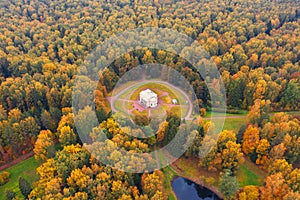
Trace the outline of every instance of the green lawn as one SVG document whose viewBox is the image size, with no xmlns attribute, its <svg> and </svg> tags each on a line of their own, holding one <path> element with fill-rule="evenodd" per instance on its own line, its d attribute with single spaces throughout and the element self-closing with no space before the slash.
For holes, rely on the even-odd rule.
<svg viewBox="0 0 300 200">
<path fill-rule="evenodd" d="M 19 163 L 3 171 L 7 171 L 11 174 L 10 181 L 6 184 L 2 186 L 0 186 L 0 200 L 5 199 L 5 190 L 7 190 L 8 189 L 13 191 L 16 192 L 19 197 L 23 197 L 19 189 L 18 184 L 18 180 L 20 176 L 26 179 L 28 182 L 33 183 L 33 182 L 38 180 L 38 176 L 36 173 L 36 169 L 39 165 L 39 163 L 34 159 L 36 158 L 32 157 Z"/>
<path fill-rule="evenodd" d="M 239 115 L 242 117 L 228 118 L 223 119 L 221 118 L 215 118 L 211 120 L 214 124 L 215 126 L 215 130 L 232 130 L 236 133 L 237 133 L 241 126 L 246 124 L 246 119 L 243 115 Z M 210 119 L 209 118 L 205 118 L 205 121 L 210 121 Z M 235 116 L 237 116 L 236 114 Z M 225 123 L 222 123 L 223 122 Z"/>
<path fill-rule="evenodd" d="M 248 113 L 248 111 L 242 110 L 239 111 L 242 113 L 238 114 L 235 114 L 223 112 L 215 112 L 207 111 L 207 114 L 205 118 L 207 118 L 211 117 L 212 114 L 214 118 L 215 117 L 228 116 L 246 116 Z"/>
<path fill-rule="evenodd" d="M 177 173 L 169 166 L 166 167 L 162 169 L 162 170 L 164 177 L 164 186 L 165 192 L 166 192 L 168 196 L 168 200 L 176 200 L 176 198 L 172 188 L 172 183 L 173 179 L 177 176 Z M 164 165 L 164 160 L 165 162 L 164 156 L 161 151 L 158 151 L 159 163 L 160 161 L 161 165 Z"/>
<path fill-rule="evenodd" d="M 163 94 L 163 92 L 167 92 L 169 97 L 172 99 L 174 98 L 178 100 L 180 104 L 183 104 L 186 100 L 183 94 L 171 87 L 165 84 L 161 83 L 151 83 L 151 82 L 149 83 L 140 84 L 138 85 L 133 87 L 130 91 L 133 91 L 132 95 L 130 97 L 131 100 L 137 100 L 140 92 L 143 90 L 147 89 L 151 89 L 152 90 L 159 96 Z M 128 93 L 126 92 L 123 94 L 120 96 L 123 97 Z"/>
<path fill-rule="evenodd" d="M 128 116 L 128 113 L 126 109 L 127 109 L 126 106 L 128 103 L 121 100 L 117 100 L 114 102 L 114 106 L 117 111 L 120 112 L 126 116 Z M 125 108 L 124 106 L 125 104 Z"/>
<path fill-rule="evenodd" d="M 264 177 L 264 173 L 254 164 L 246 160 L 244 164 L 241 165 L 239 170 L 237 174 L 237 177 L 241 187 L 248 185 L 262 185 Z M 246 119 L 245 117 L 246 113 L 242 113 L 244 114 L 226 114 L 227 117 L 224 122 L 224 126 L 222 128 L 222 123 L 221 125 L 222 119 L 215 118 L 217 119 L 212 120 L 215 124 L 216 127 L 221 128 L 223 129 L 221 130 L 233 130 L 236 134 L 237 132 L 241 126 L 246 124 Z M 219 113 L 215 113 L 216 117 L 220 117 L 225 115 Z M 235 118 L 230 118 L 230 117 L 234 117 Z"/>
<path fill-rule="evenodd" d="M 248 185 L 252 185 L 257 186 L 262 185 L 263 181 L 262 177 L 259 176 L 259 175 L 249 168 L 244 164 L 242 164 L 237 174 L 238 181 L 240 185 L 240 187 L 243 187 Z"/>
<path fill-rule="evenodd" d="M 132 87 L 128 87 L 128 83 L 123 85 L 115 91 L 113 95 L 116 95 L 121 92 L 120 98 L 125 99 L 137 100 L 138 98 L 139 92 L 145 89 L 150 89 L 154 91 L 159 97 L 162 93 L 163 92 L 168 92 L 171 99 L 174 98 L 178 99 L 178 100 L 180 104 L 184 104 L 186 100 L 183 94 L 182 94 L 174 88 L 162 83 L 157 83 L 149 81 L 148 82 L 144 82 L 138 83 L 132 82 L 129 84 L 130 86 L 133 85 Z"/>
<path fill-rule="evenodd" d="M 176 198 L 172 188 L 172 180 L 178 175 L 169 168 L 171 167 L 166 167 L 162 169 L 162 171 L 164 175 L 164 189 L 167 191 L 168 195 L 168 200 L 176 200 Z"/>
<path fill-rule="evenodd" d="M 244 118 L 227 118 L 226 120 L 225 118 L 224 129 L 225 130 L 234 130 L 235 132 L 239 132 L 238 131 L 242 125 L 246 125 L 246 119 Z"/>
<path fill-rule="evenodd" d="M 246 124 L 246 122 L 245 118 L 241 117 L 242 118 L 226 118 L 224 122 L 223 129 L 221 130 L 232 130 L 236 133 L 237 133 L 241 126 Z M 221 122 L 223 121 L 220 119 L 213 119 L 212 121 L 214 122 L 216 127 L 220 128 L 220 126 L 222 126 Z"/>
<path fill-rule="evenodd" d="M 152 109 L 150 110 L 151 114 L 151 117 L 158 118 L 164 118 L 166 114 L 166 110 L 165 112 L 164 107 L 160 106 L 156 107 L 158 108 Z"/>
<path fill-rule="evenodd" d="M 241 126 L 246 124 L 246 119 L 247 111 L 245 111 L 241 110 L 241 114 L 220 113 L 218 112 L 207 112 L 207 116 L 204 119 L 207 121 L 209 121 L 211 116 L 212 117 L 213 117 L 211 121 L 215 123 L 214 124 L 216 128 L 216 130 L 232 130 L 236 133 L 237 133 Z M 224 124 L 221 123 L 224 122 Z"/>
<path fill-rule="evenodd" d="M 131 87 L 133 85 L 139 83 L 136 81 L 128 81 L 130 82 L 126 82 L 121 84 L 116 85 L 112 91 L 107 95 L 109 96 L 113 96 L 121 92 L 125 89 Z"/>
</svg>

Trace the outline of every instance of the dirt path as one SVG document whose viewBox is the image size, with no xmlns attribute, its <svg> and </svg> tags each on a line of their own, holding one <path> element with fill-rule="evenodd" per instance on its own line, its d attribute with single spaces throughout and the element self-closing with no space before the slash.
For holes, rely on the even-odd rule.
<svg viewBox="0 0 300 200">
<path fill-rule="evenodd" d="M 34 154 L 34 152 L 32 151 L 28 153 L 23 155 L 12 161 L 4 165 L 0 166 L 0 171 L 2 171 L 15 165 L 33 156 Z"/>
<path fill-rule="evenodd" d="M 159 169 L 160 171 L 161 167 L 160 162 L 157 150 L 156 144 L 154 144 L 154 151 L 157 165 L 157 169 Z"/>
<path fill-rule="evenodd" d="M 246 156 L 244 156 L 245 161 L 244 164 L 247 167 L 252 171 L 259 175 L 262 179 L 265 179 L 267 175 L 267 171 L 266 173 L 265 171 L 261 169 Z"/>
</svg>

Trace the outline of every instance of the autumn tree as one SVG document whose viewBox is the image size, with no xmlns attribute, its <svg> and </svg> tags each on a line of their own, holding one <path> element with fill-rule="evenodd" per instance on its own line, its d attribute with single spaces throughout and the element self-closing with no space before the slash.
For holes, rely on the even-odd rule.
<svg viewBox="0 0 300 200">
<path fill-rule="evenodd" d="M 141 181 L 141 183 L 143 190 L 144 194 L 146 194 L 147 195 L 149 199 L 156 199 L 155 196 L 157 197 L 160 196 L 158 192 L 162 192 L 163 175 L 162 174 L 160 171 L 154 171 L 153 173 L 149 174 L 143 174 Z M 163 198 L 159 198 L 157 199 L 161 199 Z"/>
<path fill-rule="evenodd" d="M 241 151 L 241 145 L 236 143 L 236 137 L 232 130 L 230 131 L 225 130 L 220 133 L 216 146 L 212 147 L 212 149 L 204 158 L 200 160 L 199 165 L 204 166 L 209 170 L 213 170 L 214 171 L 218 169 L 221 170 L 228 170 L 232 173 L 236 173 L 240 163 L 244 161 L 242 152 Z"/>
<path fill-rule="evenodd" d="M 261 139 L 263 140 L 260 140 L 256 149 L 257 156 L 256 163 L 256 164 L 261 165 L 264 167 L 267 167 L 268 163 L 268 155 L 270 148 L 270 143 L 265 139 Z"/>
<path fill-rule="evenodd" d="M 242 146 L 243 152 L 247 155 L 253 153 L 259 144 L 259 129 L 257 127 L 250 125 L 249 125 L 245 132 L 243 136 L 243 141 Z"/>
<path fill-rule="evenodd" d="M 300 92 L 300 88 L 299 79 L 291 79 L 288 84 L 284 94 L 280 102 L 282 106 L 284 106 L 286 109 L 291 110 L 299 108 L 299 103 L 300 95 L 299 97 Z"/>
<path fill-rule="evenodd" d="M 72 144 L 75 144 L 76 143 L 77 137 L 73 130 L 73 129 L 70 128 L 70 126 L 63 126 L 60 130 L 59 137 L 58 139 L 60 143 L 64 146 Z"/>
<path fill-rule="evenodd" d="M 282 199 L 286 194 L 290 192 L 290 189 L 287 184 L 286 184 L 282 174 L 280 172 L 269 176 L 265 179 L 265 186 L 262 190 L 261 197 L 261 199 L 265 200 Z"/>
<path fill-rule="evenodd" d="M 268 100 L 261 100 L 257 99 L 249 112 L 247 116 L 247 122 L 249 123 L 261 125 L 265 124 L 268 120 L 269 118 L 268 114 L 270 110 L 270 101 Z"/>
<path fill-rule="evenodd" d="M 242 188 L 242 191 L 238 193 L 238 199 L 241 200 L 254 200 L 259 199 L 260 194 L 259 193 L 259 188 L 255 186 L 251 185 L 247 186 L 246 186 Z"/>
<path fill-rule="evenodd" d="M 164 139 L 167 126 L 168 128 L 168 123 L 169 122 L 166 121 L 162 122 L 159 126 L 159 128 L 156 134 L 157 142 L 162 142 Z"/>
<path fill-rule="evenodd" d="M 300 193 L 298 192 L 290 192 L 284 196 L 283 199 L 286 200 L 291 200 L 300 199 Z"/>
<path fill-rule="evenodd" d="M 41 160 L 44 161 L 49 158 L 53 156 L 54 152 L 54 148 L 55 140 L 54 142 L 55 137 L 53 133 L 49 130 L 42 130 L 39 134 L 37 140 L 35 144 L 34 151 L 35 157 L 37 160 Z"/>
<path fill-rule="evenodd" d="M 105 70 L 100 74 L 100 78 L 102 85 L 105 85 L 107 89 L 107 91 L 111 91 L 114 87 L 117 82 L 118 82 L 119 78 L 115 72 L 107 68 L 105 68 Z"/>
<path fill-rule="evenodd" d="M 137 113 L 139 114 L 134 114 L 133 117 L 133 121 L 137 124 L 135 125 L 141 126 L 145 126 L 149 125 L 151 119 L 147 116 L 142 114 Z"/>
<path fill-rule="evenodd" d="M 46 110 L 44 110 L 41 115 L 41 119 L 43 128 L 48 129 L 54 132 L 56 127 L 56 123 L 55 122 L 52 118 L 50 113 Z"/>
<path fill-rule="evenodd" d="M 68 186 L 72 188 L 72 189 L 76 191 L 83 190 L 90 190 L 89 186 L 90 187 L 92 183 L 92 178 L 90 177 L 79 169 L 74 169 L 71 173 L 69 177 L 67 178 L 67 182 Z"/>
<path fill-rule="evenodd" d="M 241 151 L 241 147 L 240 144 L 236 144 L 236 142 L 230 141 L 228 141 L 225 146 L 225 150 L 224 148 L 221 153 L 222 163 L 222 169 L 228 169 L 235 174 L 236 173 L 240 163 L 243 163 L 244 159 L 243 160 L 243 155 Z"/>
</svg>

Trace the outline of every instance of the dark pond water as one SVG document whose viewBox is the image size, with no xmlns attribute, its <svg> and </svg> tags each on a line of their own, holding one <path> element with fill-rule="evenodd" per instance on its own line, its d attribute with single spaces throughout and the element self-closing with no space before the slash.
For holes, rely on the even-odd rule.
<svg viewBox="0 0 300 200">
<path fill-rule="evenodd" d="M 178 200 L 220 200 L 217 195 L 208 189 L 191 181 L 181 177 L 177 177 L 179 178 L 174 179 L 172 183 L 172 187 L 174 192 L 175 193 Z"/>
</svg>

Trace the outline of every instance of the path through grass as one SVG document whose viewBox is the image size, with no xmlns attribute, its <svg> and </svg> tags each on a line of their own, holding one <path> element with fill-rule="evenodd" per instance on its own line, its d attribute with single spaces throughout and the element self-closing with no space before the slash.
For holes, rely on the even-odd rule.
<svg viewBox="0 0 300 200">
<path fill-rule="evenodd" d="M 252 185 L 257 186 L 262 185 L 263 181 L 262 177 L 261 177 L 256 173 L 249 168 L 244 164 L 242 164 L 237 174 L 237 178 L 241 188 L 242 187 L 249 185 Z"/>
</svg>

